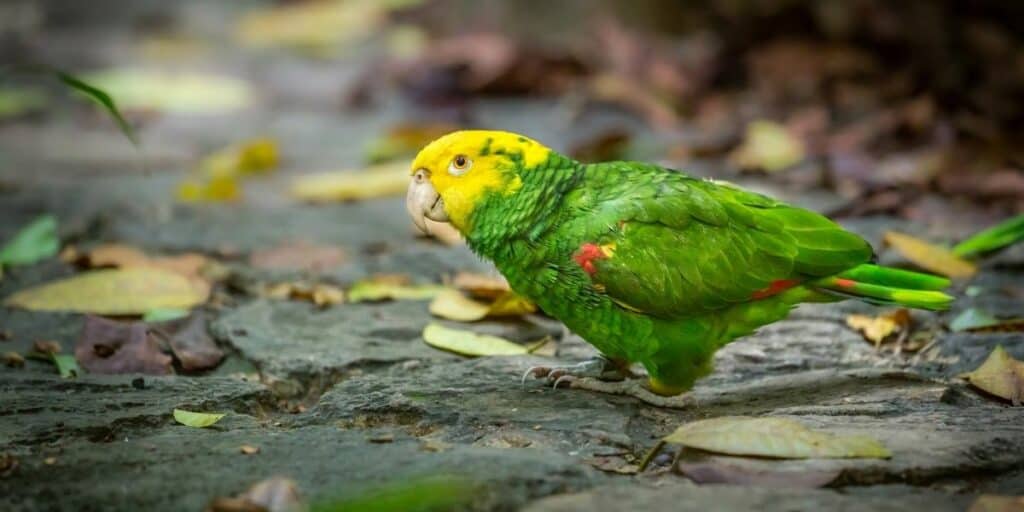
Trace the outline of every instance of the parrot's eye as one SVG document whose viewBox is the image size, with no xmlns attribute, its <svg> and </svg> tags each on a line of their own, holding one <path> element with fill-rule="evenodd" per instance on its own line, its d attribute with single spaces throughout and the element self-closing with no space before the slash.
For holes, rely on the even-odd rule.
<svg viewBox="0 0 1024 512">
<path fill-rule="evenodd" d="M 450 174 L 457 176 L 462 175 L 469 171 L 472 165 L 472 160 L 461 154 L 455 156 L 450 165 L 448 170 Z"/>
</svg>

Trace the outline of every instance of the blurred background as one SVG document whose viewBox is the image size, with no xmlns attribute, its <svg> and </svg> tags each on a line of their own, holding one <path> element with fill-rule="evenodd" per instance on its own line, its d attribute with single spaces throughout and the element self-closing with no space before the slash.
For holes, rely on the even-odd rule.
<svg viewBox="0 0 1024 512">
<path fill-rule="evenodd" d="M 127 185 L 140 174 L 165 182 L 166 195 L 181 201 L 227 201 L 274 204 L 290 177 L 316 172 L 346 170 L 407 158 L 433 137 L 462 126 L 520 131 L 583 160 L 635 159 L 656 161 L 696 174 L 740 181 L 840 217 L 886 214 L 962 232 L 1024 210 L 1024 144 L 1024 6 L 1014 2 L 835 0 L 576 1 L 338 0 L 269 2 L 9 0 L 0 5 L 0 46 L 4 63 L 0 105 L 0 178 L 9 183 L 103 177 Z M 40 70 L 53 68 L 70 73 L 112 94 L 142 142 L 136 150 L 105 111 Z M 278 171 L 273 177 L 241 181 L 238 169 L 211 169 L 202 159 L 225 149 L 242 152 Z M 398 187 L 381 176 L 381 195 L 394 195 Z"/>
</svg>

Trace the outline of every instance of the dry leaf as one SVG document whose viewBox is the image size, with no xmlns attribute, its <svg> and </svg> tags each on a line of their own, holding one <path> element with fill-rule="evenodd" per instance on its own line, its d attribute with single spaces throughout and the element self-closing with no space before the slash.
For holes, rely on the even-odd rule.
<svg viewBox="0 0 1024 512">
<path fill-rule="evenodd" d="M 965 278 L 973 276 L 977 270 L 973 264 L 957 256 L 950 250 L 924 241 L 905 234 L 890 231 L 885 233 L 884 238 L 885 243 L 892 247 L 906 259 L 924 269 L 953 278 Z"/>
<path fill-rule="evenodd" d="M 161 308 L 190 308 L 202 303 L 207 299 L 208 289 L 199 289 L 192 281 L 178 273 L 151 267 L 141 267 L 92 271 L 20 291 L 7 298 L 7 305 L 35 311 L 68 311 L 109 315 L 140 315 L 151 310 Z"/>
<path fill-rule="evenodd" d="M 291 187 L 291 195 L 300 200 L 316 202 L 361 200 L 404 195 L 410 183 L 409 162 L 402 161 L 375 166 L 359 171 L 340 171 L 305 175 L 293 180 Z"/>
<path fill-rule="evenodd" d="M 429 305 L 429 312 L 434 315 L 446 319 L 465 322 L 473 322 L 484 318 L 488 314 L 489 306 L 466 297 L 459 291 L 451 289 L 445 289 L 436 296 Z"/>
<path fill-rule="evenodd" d="M 108 374 L 119 374 L 138 373 L 156 375 L 165 375 L 173 373 L 172 358 L 164 353 L 159 341 L 150 335 L 148 325 L 142 322 L 120 322 L 95 316 L 89 315 L 85 317 L 83 328 L 75 347 L 75 356 L 83 368 L 91 373 Z"/>
<path fill-rule="evenodd" d="M 283 477 L 274 477 L 258 483 L 239 495 L 231 498 L 215 498 L 206 509 L 210 512 L 304 512 L 309 509 L 302 500 L 295 482 Z"/>
<path fill-rule="evenodd" d="M 911 317 L 909 311 L 903 307 L 896 310 L 884 313 L 874 317 L 865 315 L 849 315 L 846 320 L 847 325 L 861 333 L 866 339 L 874 344 L 876 348 L 880 346 L 882 342 L 891 336 L 896 335 L 904 337 L 908 334 L 911 324 Z"/>
<path fill-rule="evenodd" d="M 50 341 L 38 340 L 33 343 L 33 351 L 42 354 L 51 355 L 60 353 L 62 349 L 61 345 L 55 341 Z"/>
<path fill-rule="evenodd" d="M 199 371 L 215 367 L 220 363 L 224 356 L 223 352 L 214 341 L 208 332 L 206 318 L 202 313 L 195 313 L 185 318 L 167 321 L 154 325 L 150 325 L 150 331 L 164 338 L 173 354 L 184 371 Z"/>
<path fill-rule="evenodd" d="M 369 279 L 357 282 L 347 291 L 347 297 L 350 302 L 380 301 L 389 300 L 424 300 L 432 298 L 448 288 L 440 285 L 408 285 L 408 276 L 400 275 L 377 275 Z"/>
<path fill-rule="evenodd" d="M 775 417 L 723 417 L 687 423 L 665 438 L 667 442 L 721 454 L 783 458 L 889 458 L 891 453 L 877 440 L 864 436 L 842 436 L 811 430 L 795 420 Z"/>
<path fill-rule="evenodd" d="M 339 288 L 330 284 L 320 283 L 292 282 L 294 283 L 280 283 L 267 286 L 263 292 L 263 296 L 278 299 L 289 299 L 310 301 L 321 308 L 343 303 L 345 299 L 344 292 Z"/>
<path fill-rule="evenodd" d="M 241 453 L 248 455 L 252 455 L 260 453 L 260 448 L 256 446 L 248 445 L 242 445 L 240 448 Z"/>
<path fill-rule="evenodd" d="M 20 354 L 16 352 L 8 352 L 0 356 L 0 361 L 2 361 L 4 365 L 8 367 L 15 368 L 23 367 L 25 363 L 25 358 Z"/>
<path fill-rule="evenodd" d="M 204 255 L 196 253 L 187 253 L 171 256 L 150 257 L 141 250 L 131 246 L 116 243 L 100 245 L 88 252 L 85 258 L 87 264 L 93 268 L 107 267 L 124 268 L 156 268 L 175 272 L 189 279 L 197 289 L 209 293 L 210 283 L 202 271 L 212 265 L 212 261 Z"/>
<path fill-rule="evenodd" d="M 980 495 L 972 504 L 967 512 L 1024 512 L 1024 496 Z"/>
<path fill-rule="evenodd" d="M 458 272 L 452 280 L 451 284 L 456 288 L 466 292 L 476 298 L 495 299 L 511 290 L 505 277 L 468 272 Z"/>
<path fill-rule="evenodd" d="M 210 177 L 236 177 L 253 174 L 265 174 L 277 167 L 279 163 L 279 153 L 277 141 L 267 138 L 257 138 L 228 146 L 202 159 L 195 171 L 200 175 Z"/>
<path fill-rule="evenodd" d="M 326 246 L 314 245 L 304 241 L 282 243 L 272 248 L 255 251 L 250 255 L 250 263 L 253 267 L 268 269 L 288 269 L 318 272 L 338 266 L 345 261 L 346 255 L 343 248 L 335 246 Z"/>
<path fill-rule="evenodd" d="M 739 167 L 746 169 L 757 169 L 769 172 L 776 172 L 790 167 L 803 161 L 806 155 L 806 149 L 804 143 L 784 126 L 771 121 L 761 120 L 752 122 L 748 125 L 744 141 L 730 156 L 730 160 Z"/>
<path fill-rule="evenodd" d="M 497 317 L 520 316 L 532 313 L 536 311 L 536 306 L 529 300 L 511 291 L 509 291 L 499 297 L 491 304 L 487 314 L 488 316 Z"/>
<path fill-rule="evenodd" d="M 474 357 L 479 356 L 519 355 L 529 353 L 529 348 L 499 337 L 475 333 L 471 331 L 451 329 L 431 322 L 423 331 L 423 339 L 430 346 L 462 355 Z"/>
<path fill-rule="evenodd" d="M 230 202 L 239 200 L 242 195 L 241 187 L 238 182 L 237 178 L 232 176 L 204 177 L 193 176 L 180 183 L 176 192 L 176 198 L 183 202 Z"/>
<path fill-rule="evenodd" d="M 1014 406 L 1021 405 L 1024 394 L 1024 362 L 1015 359 L 1007 353 L 1002 346 L 998 344 L 981 366 L 973 371 L 963 375 L 972 385 L 988 393 L 1010 401 Z"/>
</svg>

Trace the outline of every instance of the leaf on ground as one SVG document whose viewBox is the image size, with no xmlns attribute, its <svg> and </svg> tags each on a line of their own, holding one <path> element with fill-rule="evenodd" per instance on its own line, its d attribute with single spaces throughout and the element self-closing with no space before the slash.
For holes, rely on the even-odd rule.
<svg viewBox="0 0 1024 512">
<path fill-rule="evenodd" d="M 67 86 L 79 92 L 92 100 L 102 107 L 114 120 L 123 134 L 131 141 L 133 145 L 138 146 L 138 140 L 134 129 L 123 116 L 117 105 L 111 95 L 99 87 L 86 82 L 79 78 L 63 72 L 56 72 L 58 79 Z"/>
<path fill-rule="evenodd" d="M 332 499 L 316 502 L 311 507 L 309 512 L 386 512 L 399 511 L 422 512 L 437 512 L 457 510 L 468 510 L 481 493 L 482 488 L 467 478 L 460 475 L 448 474 L 433 474 L 435 475 L 405 478 L 360 491 L 345 499 Z"/>
<path fill-rule="evenodd" d="M 185 318 L 167 321 L 159 324 L 150 326 L 150 332 L 163 339 L 167 344 L 183 370 L 188 371 L 200 371 L 215 367 L 224 359 L 224 353 L 217 345 L 208 332 L 206 317 L 201 313 L 197 312 Z"/>
<path fill-rule="evenodd" d="M 170 256 L 149 256 L 141 250 L 131 246 L 116 243 L 100 245 L 88 252 L 85 258 L 86 263 L 93 268 L 113 267 L 118 268 L 155 268 L 175 272 L 189 279 L 198 290 L 208 292 L 211 284 L 203 271 L 213 266 L 213 261 L 201 254 L 195 253 L 186 253 Z"/>
<path fill-rule="evenodd" d="M 981 495 L 977 497 L 968 510 L 968 512 L 1024 512 L 1024 496 Z"/>
<path fill-rule="evenodd" d="M 23 115 L 40 111 L 46 107 L 49 101 L 48 97 L 36 89 L 4 87 L 0 87 L 0 119 L 15 118 Z"/>
<path fill-rule="evenodd" d="M 242 193 L 240 180 L 252 175 L 269 173 L 279 165 L 278 146 L 275 140 L 267 138 L 257 138 L 228 146 L 202 159 L 185 180 L 180 183 L 176 192 L 176 198 L 183 202 L 225 202 L 238 200 Z"/>
<path fill-rule="evenodd" d="M 846 322 L 849 327 L 861 333 L 867 341 L 872 342 L 876 348 L 880 346 L 882 342 L 894 336 L 905 337 L 909 332 L 912 320 L 909 311 L 903 307 L 896 310 L 883 313 L 875 317 L 864 315 L 854 314 L 847 317 Z"/>
<path fill-rule="evenodd" d="M 1001 345 L 997 345 L 982 365 L 973 371 L 963 375 L 972 385 L 992 395 L 1008 400 L 1015 406 L 1021 405 L 1024 394 L 1024 362 L 1014 359 Z"/>
<path fill-rule="evenodd" d="M 336 246 L 324 246 L 311 244 L 305 241 L 297 241 L 293 242 L 284 242 L 274 247 L 255 251 L 250 255 L 250 264 L 255 267 L 266 269 L 286 269 L 319 272 L 338 266 L 346 261 L 346 253 L 343 248 Z"/>
<path fill-rule="evenodd" d="M 777 172 L 793 166 L 803 161 L 806 156 L 806 145 L 786 127 L 775 122 L 764 120 L 752 121 L 748 126 L 744 141 L 730 156 L 730 160 L 740 168 L 762 170 L 768 172 Z"/>
<path fill-rule="evenodd" d="M 405 161 L 383 164 L 361 170 L 339 171 L 305 175 L 295 179 L 291 185 L 291 195 L 300 200 L 313 202 L 352 201 L 404 195 L 410 183 L 409 162 Z"/>
<path fill-rule="evenodd" d="M 178 273 L 151 267 L 134 268 L 99 270 L 84 273 L 20 291 L 7 298 L 4 304 L 34 311 L 67 311 L 111 315 L 140 315 L 157 308 L 190 308 L 205 302 L 209 290 L 201 289 L 187 278 Z"/>
<path fill-rule="evenodd" d="M 431 299 L 448 288 L 443 286 L 430 284 L 416 285 L 409 284 L 407 276 L 379 275 L 356 283 L 347 291 L 347 297 L 350 302 L 381 301 L 390 300 L 424 300 Z"/>
<path fill-rule="evenodd" d="M 532 313 L 536 311 L 536 306 L 529 300 L 511 291 L 508 291 L 496 299 L 490 306 L 487 315 L 494 317 L 503 317 L 520 316 Z"/>
<path fill-rule="evenodd" d="M 179 409 L 173 409 L 173 418 L 179 423 L 186 426 L 198 428 L 204 428 L 214 425 L 227 414 L 221 413 L 205 413 L 195 412 Z"/>
<path fill-rule="evenodd" d="M 74 355 L 60 353 L 62 349 L 59 343 L 51 341 L 38 341 L 33 344 L 33 351 L 28 354 L 29 358 L 53 363 L 62 378 L 73 378 L 78 376 L 82 373 Z"/>
<path fill-rule="evenodd" d="M 890 231 L 885 233 L 884 238 L 885 243 L 892 247 L 906 259 L 924 269 L 952 278 L 965 278 L 973 276 L 977 270 L 973 264 L 957 256 L 947 249 L 905 234 Z"/>
<path fill-rule="evenodd" d="M 511 290 L 507 281 L 504 277 L 470 272 L 460 271 L 453 278 L 451 284 L 456 288 L 468 293 L 474 298 L 495 299 L 507 292 Z"/>
<path fill-rule="evenodd" d="M 262 295 L 269 298 L 290 300 L 301 300 L 310 302 L 322 308 L 343 303 L 345 299 L 345 295 L 342 289 L 332 285 L 324 283 L 294 282 L 287 282 L 270 285 L 263 290 Z"/>
<path fill-rule="evenodd" d="M 778 458 L 887 458 L 892 455 L 880 442 L 867 436 L 845 435 L 835 435 L 809 429 L 799 422 L 790 419 L 774 417 L 721 417 L 684 424 L 663 440 L 667 442 L 721 454 Z"/>
<path fill-rule="evenodd" d="M 164 352 L 159 341 L 150 335 L 149 326 L 142 322 L 121 322 L 88 315 L 75 347 L 75 355 L 82 366 L 91 373 L 108 374 L 121 374 L 138 373 L 154 375 L 167 375 L 173 373 L 172 358 Z"/>
<path fill-rule="evenodd" d="M 60 242 L 57 236 L 57 219 L 52 215 L 43 215 L 32 221 L 12 237 L 0 250 L 0 265 L 26 265 L 35 263 L 41 260 L 55 256 L 59 252 Z"/>
<path fill-rule="evenodd" d="M 762 468 L 753 468 L 717 462 L 694 462 L 677 464 L 678 470 L 691 480 L 698 484 L 723 484 L 777 488 L 817 488 L 825 486 L 837 478 L 842 469 L 826 470 L 774 470 Z"/>
<path fill-rule="evenodd" d="M 457 125 L 445 123 L 413 123 L 409 122 L 399 124 L 390 128 L 385 134 L 370 143 L 366 150 L 366 159 L 369 163 L 374 164 L 402 158 L 411 158 L 421 149 L 434 140 L 444 135 L 459 129 Z"/>
<path fill-rule="evenodd" d="M 1006 247 L 1024 239 L 1024 213 L 980 232 L 957 244 L 951 251 L 956 255 L 963 258 L 969 258 Z"/>
<path fill-rule="evenodd" d="M 236 177 L 232 176 L 200 177 L 192 176 L 187 178 L 178 185 L 175 194 L 177 200 L 188 203 L 205 202 L 233 202 L 239 200 L 242 196 L 242 189 Z"/>
<path fill-rule="evenodd" d="M 188 309 L 172 308 L 157 308 L 145 312 L 142 317 L 142 321 L 149 323 L 164 322 L 179 319 L 187 316 L 191 313 Z"/>
<path fill-rule="evenodd" d="M 991 327 L 1000 324 L 999 320 L 987 312 L 978 308 L 971 307 L 963 311 L 954 318 L 949 324 L 949 328 L 953 331 L 968 331 Z"/>
<path fill-rule="evenodd" d="M 206 512 L 307 512 L 308 508 L 301 498 L 296 484 L 293 480 L 282 477 L 272 477 L 254 485 L 241 494 L 231 497 L 218 497 L 211 501 L 206 508 Z"/>
<path fill-rule="evenodd" d="M 482 319 L 487 315 L 490 308 L 487 304 L 481 303 L 467 297 L 459 291 L 452 289 L 446 289 L 436 295 L 429 305 L 429 312 L 434 315 L 446 319 L 464 322 L 472 322 Z"/>
<path fill-rule="evenodd" d="M 242 80 L 220 75 L 189 72 L 175 72 L 125 68 L 108 70 L 92 73 L 82 77 L 96 89 L 106 91 L 109 97 L 117 98 L 117 102 L 124 110 L 148 110 L 184 113 L 213 113 L 233 110 L 248 106 L 253 100 L 254 94 L 249 84 Z"/>
<path fill-rule="evenodd" d="M 529 353 L 529 348 L 499 337 L 477 333 L 470 331 L 447 328 L 439 324 L 431 323 L 424 330 L 422 335 L 425 342 L 432 347 L 470 357 L 485 356 L 518 355 Z"/>
</svg>

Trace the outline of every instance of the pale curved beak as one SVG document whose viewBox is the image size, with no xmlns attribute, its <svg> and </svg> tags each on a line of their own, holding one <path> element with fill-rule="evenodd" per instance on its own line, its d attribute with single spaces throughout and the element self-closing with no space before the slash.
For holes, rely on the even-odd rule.
<svg viewBox="0 0 1024 512">
<path fill-rule="evenodd" d="M 440 222 L 448 222 L 449 218 L 444 208 L 444 201 L 429 180 L 430 172 L 425 169 L 418 169 L 413 175 L 407 192 L 406 203 L 407 210 L 411 217 L 414 224 L 422 231 L 429 234 L 429 230 L 425 218 Z"/>
</svg>

